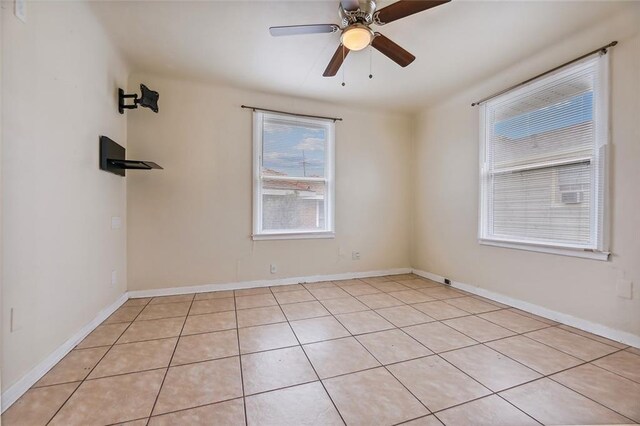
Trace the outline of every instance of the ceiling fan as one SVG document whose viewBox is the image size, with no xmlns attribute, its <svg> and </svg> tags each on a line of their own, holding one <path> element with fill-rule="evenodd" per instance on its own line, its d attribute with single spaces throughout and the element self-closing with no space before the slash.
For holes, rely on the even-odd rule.
<svg viewBox="0 0 640 426">
<path fill-rule="evenodd" d="M 332 24 L 319 24 L 270 27 L 271 36 L 281 36 L 341 32 L 341 43 L 331 59 L 323 74 L 324 78 L 336 75 L 348 53 L 352 51 L 359 51 L 370 45 L 402 67 L 406 67 L 415 60 L 415 56 L 410 53 L 380 33 L 371 29 L 372 24 L 381 26 L 400 19 L 449 2 L 451 0 L 400 0 L 376 11 L 376 0 L 341 0 L 339 8 L 340 25 Z"/>
</svg>

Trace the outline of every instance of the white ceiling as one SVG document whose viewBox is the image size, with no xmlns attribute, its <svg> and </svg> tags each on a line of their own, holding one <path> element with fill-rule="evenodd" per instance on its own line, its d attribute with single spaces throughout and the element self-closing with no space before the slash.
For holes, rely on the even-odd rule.
<svg viewBox="0 0 640 426">
<path fill-rule="evenodd" d="M 338 23 L 337 14 L 338 1 L 113 1 L 93 2 L 92 7 L 125 55 L 134 71 L 155 73 L 231 85 L 256 90 L 350 104 L 365 103 L 374 107 L 409 110 L 425 106 L 519 61 L 540 49 L 629 6 L 630 2 L 598 1 L 550 2 L 516 1 L 455 1 L 376 29 L 417 56 L 414 63 L 403 69 L 375 50 L 372 57 L 374 79 L 368 79 L 370 54 L 368 50 L 351 53 L 345 63 L 345 87 L 341 87 L 342 71 L 334 78 L 323 78 L 322 73 L 339 42 L 339 33 L 274 38 L 269 35 L 268 26 L 319 23 Z M 393 2 L 380 0 L 379 7 Z"/>
</svg>

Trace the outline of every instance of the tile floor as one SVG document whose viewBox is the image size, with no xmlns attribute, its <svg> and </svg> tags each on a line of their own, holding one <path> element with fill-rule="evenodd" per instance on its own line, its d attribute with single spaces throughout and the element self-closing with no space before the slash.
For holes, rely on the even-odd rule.
<svg viewBox="0 0 640 426">
<path fill-rule="evenodd" d="M 2 415 L 2 425 L 200 425 L 378 425 L 442 425 L 628 424 L 640 421 L 640 354 L 639 350 L 408 274 L 384 277 L 129 300 L 93 332 Z"/>
</svg>

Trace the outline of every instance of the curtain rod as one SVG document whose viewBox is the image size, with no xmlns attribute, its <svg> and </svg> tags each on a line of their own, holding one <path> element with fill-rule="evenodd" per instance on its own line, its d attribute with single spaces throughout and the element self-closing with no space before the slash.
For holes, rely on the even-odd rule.
<svg viewBox="0 0 640 426">
<path fill-rule="evenodd" d="M 471 104 L 472 107 L 478 105 L 507 92 L 531 82 L 543 76 L 547 75 L 564 67 L 579 61 L 597 53 L 603 54 L 607 54 L 607 49 L 616 46 L 618 42 L 613 40 L 612 42 L 595 50 L 592 51 L 572 60 L 562 64 L 552 69 L 537 75 L 527 80 L 500 91 L 482 99 Z"/>
<path fill-rule="evenodd" d="M 315 118 L 336 121 L 342 121 L 342 118 L 322 116 L 302 114 L 276 110 L 257 107 L 244 105 L 241 105 L 241 108 L 246 109 L 251 109 L 254 111 L 259 111 L 277 113 L 290 115 L 309 118 Z"/>
</svg>

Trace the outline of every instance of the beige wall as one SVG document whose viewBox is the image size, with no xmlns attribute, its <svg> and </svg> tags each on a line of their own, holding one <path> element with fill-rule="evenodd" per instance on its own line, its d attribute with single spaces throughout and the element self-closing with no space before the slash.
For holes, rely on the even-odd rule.
<svg viewBox="0 0 640 426">
<path fill-rule="evenodd" d="M 128 72 L 99 23 L 84 3 L 60 2 L 28 2 L 27 24 L 21 22 L 11 13 L 14 4 L 7 2 L 2 24 L 3 122 L 2 131 L 3 257 L 2 330 L 3 352 L 2 374 L 4 391 L 93 319 L 98 312 L 114 302 L 126 290 L 126 228 L 111 230 L 111 216 L 126 216 L 125 179 L 98 170 L 98 135 L 105 134 L 124 144 L 126 140 L 126 118 L 117 113 L 116 87 L 125 85 Z M 111 286 L 111 269 L 119 271 L 119 284 Z M 9 314 L 12 307 L 17 330 L 10 332 Z"/>
<path fill-rule="evenodd" d="M 160 114 L 146 110 L 128 112 L 128 136 L 130 157 L 156 161 L 166 169 L 160 171 L 132 172 L 127 176 L 128 216 L 128 254 L 129 290 L 135 290 L 359 271 L 368 271 L 409 266 L 409 169 L 411 133 L 410 118 L 372 111 L 350 109 L 328 104 L 136 74 L 129 80 L 132 90 L 142 82 L 160 93 Z M 336 126 L 336 239 L 270 241 L 252 241 L 252 112 L 239 106 L 243 104 L 297 112 L 344 117 Z M 361 251 L 361 261 L 351 261 L 352 250 Z M 278 274 L 269 274 L 269 263 L 277 264 Z"/>
<path fill-rule="evenodd" d="M 640 200 L 638 189 L 640 181 L 640 37 L 637 32 L 640 27 L 640 4 L 636 4 L 635 15 L 618 16 L 570 39 L 563 40 L 548 49 L 439 105 L 417 115 L 414 166 L 416 176 L 414 234 L 411 264 L 416 268 L 586 320 L 640 336 Z M 620 44 L 611 51 L 611 115 L 612 119 L 611 194 L 611 245 L 612 257 L 610 262 L 605 262 L 478 245 L 477 238 L 478 216 L 478 157 L 479 111 L 469 106 L 471 102 L 606 43 L 618 39 Z M 633 300 L 618 298 L 616 294 L 616 280 L 623 277 L 634 282 L 635 291 Z"/>
</svg>

